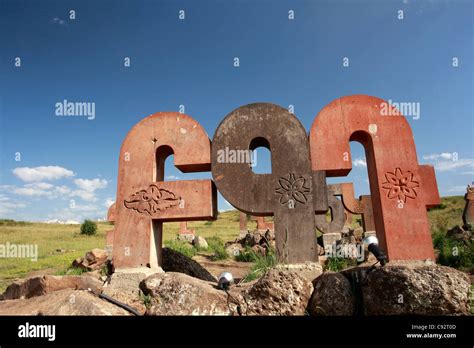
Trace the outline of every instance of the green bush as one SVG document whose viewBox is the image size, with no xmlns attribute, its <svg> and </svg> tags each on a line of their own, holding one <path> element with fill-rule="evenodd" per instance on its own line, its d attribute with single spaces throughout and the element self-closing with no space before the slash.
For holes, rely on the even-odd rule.
<svg viewBox="0 0 474 348">
<path fill-rule="evenodd" d="M 261 277 L 263 274 L 276 265 L 276 257 L 274 249 L 268 248 L 265 256 L 260 254 L 254 253 L 255 259 L 254 264 L 247 275 L 245 277 L 243 281 L 248 282 Z"/>
<path fill-rule="evenodd" d="M 174 239 L 176 240 L 168 240 L 164 242 L 165 246 L 178 252 L 190 258 L 191 258 L 196 255 L 197 251 L 192 245 L 187 242 Z"/>
<path fill-rule="evenodd" d="M 85 220 L 83 224 L 82 224 L 80 228 L 80 232 L 81 234 L 90 235 L 95 235 L 97 231 L 97 224 L 94 222 L 90 220 Z"/>
<path fill-rule="evenodd" d="M 235 258 L 236 261 L 245 262 L 255 262 L 258 260 L 259 256 L 256 252 L 249 247 L 247 245 Z"/>
<path fill-rule="evenodd" d="M 216 236 L 214 236 L 206 239 L 209 248 L 207 249 L 212 252 L 213 252 L 212 259 L 215 260 L 223 260 L 228 258 L 229 256 L 225 248 L 225 245 L 222 239 Z"/>
<path fill-rule="evenodd" d="M 349 265 L 349 259 L 345 258 L 337 257 L 328 257 L 324 266 L 324 269 L 327 270 L 331 271 L 338 272 L 348 267 Z"/>
<path fill-rule="evenodd" d="M 474 271 L 474 243 L 470 242 L 462 242 L 446 235 L 442 232 L 437 232 L 433 234 L 433 242 L 434 248 L 438 250 L 439 254 L 437 262 L 442 265 L 452 267 L 466 272 L 473 273 Z"/>
</svg>

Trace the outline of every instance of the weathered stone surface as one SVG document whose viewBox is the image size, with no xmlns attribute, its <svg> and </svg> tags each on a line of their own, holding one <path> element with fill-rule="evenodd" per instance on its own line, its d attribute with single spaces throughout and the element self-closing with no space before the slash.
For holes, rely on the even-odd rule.
<svg viewBox="0 0 474 348">
<path fill-rule="evenodd" d="M 311 282 L 322 274 L 323 274 L 323 268 L 320 263 L 312 262 L 308 262 L 301 264 L 278 264 L 275 268 L 285 271 L 289 271 L 294 272 Z"/>
<path fill-rule="evenodd" d="M 196 236 L 193 241 L 193 245 L 198 248 L 206 249 L 208 248 L 208 244 L 205 238 L 204 238 L 200 236 Z"/>
<path fill-rule="evenodd" d="M 243 291 L 239 298 L 245 298 L 241 303 L 242 312 L 246 315 L 304 315 L 313 289 L 312 283 L 295 272 L 275 268 L 270 270 L 252 286 L 247 290 Z"/>
<path fill-rule="evenodd" d="M 451 229 L 447 231 L 446 235 L 456 240 L 464 243 L 465 244 L 472 242 L 473 238 L 471 231 L 468 230 L 463 227 L 456 225 Z"/>
<path fill-rule="evenodd" d="M 230 287 L 231 298 L 225 292 L 217 288 L 216 282 L 206 282 L 183 274 L 170 272 L 154 275 L 144 280 L 141 284 L 141 288 L 144 293 L 152 296 L 152 306 L 147 310 L 146 315 L 240 315 L 253 315 L 304 315 L 313 288 L 311 282 L 303 278 L 296 273 L 291 271 L 276 269 L 272 269 L 257 281 Z"/>
<path fill-rule="evenodd" d="M 131 129 L 122 144 L 119 160 L 116 213 L 113 252 L 115 269 L 137 267 L 161 267 L 162 257 L 162 244 L 163 222 L 174 221 L 213 220 L 217 215 L 216 190 L 212 180 L 197 180 L 165 181 L 164 165 L 167 157 L 173 154 L 175 166 L 183 172 L 210 171 L 211 159 L 211 151 L 210 140 L 203 127 L 191 117 L 177 112 L 159 112 L 144 118 Z M 124 253 L 125 247 L 130 252 Z"/>
<path fill-rule="evenodd" d="M 316 278 L 313 282 L 314 289 L 308 307 L 308 312 L 312 315 L 340 315 L 349 316 L 354 314 L 355 310 L 355 298 L 352 292 L 351 285 L 348 279 L 343 275 L 339 273 L 327 272 Z"/>
<path fill-rule="evenodd" d="M 16 299 L 22 299 L 45 295 L 45 294 L 64 289 L 88 290 L 88 289 L 97 294 L 101 292 L 102 288 L 102 282 L 95 278 L 87 275 L 79 276 L 61 276 L 46 275 L 42 276 L 37 276 L 16 281 L 9 285 L 1 297 L 5 300 Z"/>
<path fill-rule="evenodd" d="M 85 258 L 79 258 L 73 261 L 72 266 L 75 267 L 85 269 L 90 271 L 97 270 L 105 266 L 108 258 L 107 251 L 100 249 L 93 249 L 85 254 Z"/>
<path fill-rule="evenodd" d="M 471 228 L 474 228 L 474 185 L 468 185 L 467 187 L 467 191 L 464 197 L 464 198 L 466 202 L 462 217 L 463 219 L 463 223 L 467 230 L 471 225 Z"/>
<path fill-rule="evenodd" d="M 381 247 L 387 254 L 389 260 L 435 259 L 426 209 L 439 204 L 440 200 L 433 167 L 419 164 L 417 157 L 412 131 L 405 117 L 394 107 L 382 99 L 364 95 L 353 95 L 339 98 L 324 107 L 315 118 L 310 131 L 311 162 L 313 170 L 326 172 L 326 176 L 346 176 L 352 168 L 352 162 L 350 156 L 350 141 L 360 142 L 365 148 L 375 226 Z M 386 117 L 381 110 L 390 111 L 394 116 Z"/>
<path fill-rule="evenodd" d="M 159 268 L 152 269 L 144 267 L 143 268 L 123 269 L 117 270 L 111 277 L 109 283 L 104 286 L 103 293 L 136 309 L 139 313 L 144 314 L 146 309 L 145 306 L 140 298 L 140 284 L 142 280 L 154 274 L 164 274 L 163 270 Z"/>
<path fill-rule="evenodd" d="M 188 233 L 184 233 L 182 234 L 178 234 L 177 239 L 181 241 L 184 241 L 189 243 L 193 243 L 194 240 L 196 236 L 194 234 Z"/>
<path fill-rule="evenodd" d="M 212 175 L 217 188 L 226 200 L 242 212 L 256 216 L 274 216 L 274 225 L 276 240 L 276 251 L 278 262 L 289 263 L 299 263 L 307 261 L 316 261 L 318 257 L 314 233 L 314 211 L 326 212 L 327 208 L 327 197 L 324 171 L 311 171 L 307 133 L 300 121 L 286 109 L 269 103 L 256 103 L 240 107 L 228 114 L 216 129 L 212 142 Z M 256 175 L 247 161 L 221 161 L 222 154 L 232 151 L 253 150 L 262 146 L 271 149 L 272 161 L 272 174 Z"/>
<path fill-rule="evenodd" d="M 254 231 L 255 232 L 248 232 L 245 237 L 245 245 L 252 247 L 259 244 L 260 243 L 262 239 L 262 235 L 258 232 Z"/>
<path fill-rule="evenodd" d="M 370 315 L 470 315 L 470 301 L 469 297 L 470 281 L 467 274 L 445 266 L 423 264 L 422 262 L 406 263 L 392 265 L 388 264 L 384 267 L 378 267 L 367 275 L 366 285 L 362 286 L 365 314 Z M 349 276 L 361 267 L 341 272 Z"/>
<path fill-rule="evenodd" d="M 208 282 L 180 273 L 168 272 L 163 274 L 157 274 L 147 278 L 142 282 L 140 286 L 144 294 L 152 296 L 152 303 L 145 313 L 148 315 L 231 315 L 231 310 L 227 302 L 227 296 L 225 292 L 217 288 L 215 282 Z"/>
<path fill-rule="evenodd" d="M 239 243 L 233 243 L 226 246 L 226 251 L 231 257 L 235 257 L 239 255 L 243 250 L 244 249 L 242 245 Z"/>
<path fill-rule="evenodd" d="M 216 279 L 204 268 L 197 262 L 174 250 L 169 248 L 163 248 L 163 256 L 162 269 L 166 272 L 177 272 L 186 274 L 192 277 L 208 281 L 216 281 Z"/>
<path fill-rule="evenodd" d="M 130 315 L 130 313 L 123 309 L 97 297 L 87 291 L 65 289 L 49 293 L 43 296 L 38 296 L 27 299 L 21 299 L 0 301 L 0 315 L 76 315 L 81 316 L 116 315 Z"/>
</svg>

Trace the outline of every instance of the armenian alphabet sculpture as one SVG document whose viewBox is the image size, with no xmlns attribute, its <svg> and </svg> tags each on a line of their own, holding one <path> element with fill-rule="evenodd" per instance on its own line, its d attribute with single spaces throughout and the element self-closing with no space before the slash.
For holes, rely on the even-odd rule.
<svg viewBox="0 0 474 348">
<path fill-rule="evenodd" d="M 339 98 L 325 107 L 316 118 L 311 128 L 309 139 L 303 126 L 296 117 L 285 109 L 269 103 L 259 103 L 242 106 L 225 117 L 216 130 L 211 143 L 203 128 L 189 116 L 174 112 L 156 113 L 144 119 L 132 128 L 123 143 L 120 153 L 117 198 L 112 213 L 116 228 L 108 233 L 107 244 L 113 244 L 113 260 L 116 268 L 141 267 L 155 267 L 161 265 L 162 223 L 168 221 L 212 220 L 217 217 L 216 187 L 230 204 L 245 214 L 260 217 L 273 215 L 278 261 L 284 263 L 299 263 L 318 260 L 315 228 L 330 230 L 340 227 L 326 223 L 324 215 L 329 208 L 335 214 L 344 214 L 344 208 L 351 213 L 362 214 L 364 230 L 375 230 L 381 245 L 391 260 L 404 259 L 434 259 L 426 208 L 440 203 L 433 167 L 418 164 L 411 130 L 404 116 L 382 116 L 379 110 L 385 101 L 374 97 L 357 95 Z M 351 171 L 350 141 L 358 141 L 365 147 L 369 176 L 371 195 L 355 199 L 352 184 L 326 185 L 326 176 L 345 176 Z M 272 174 L 254 174 L 246 161 L 228 161 L 221 155 L 222 151 L 249 151 L 262 146 L 271 150 Z M 164 181 L 164 161 L 169 154 L 174 154 L 174 165 L 183 172 L 212 171 L 213 180 Z"/>
</svg>

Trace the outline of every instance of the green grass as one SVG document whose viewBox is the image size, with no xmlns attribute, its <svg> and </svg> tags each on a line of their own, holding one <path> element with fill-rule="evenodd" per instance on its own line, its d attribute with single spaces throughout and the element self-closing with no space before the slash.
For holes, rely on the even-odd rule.
<svg viewBox="0 0 474 348">
<path fill-rule="evenodd" d="M 269 248 L 265 256 L 253 252 L 252 258 L 254 263 L 252 267 L 248 273 L 243 280 L 244 282 L 248 282 L 256 279 L 261 277 L 268 270 L 276 265 L 276 259 L 275 250 Z"/>
<path fill-rule="evenodd" d="M 71 269 L 72 261 L 79 257 L 83 257 L 87 251 L 96 248 L 105 248 L 105 236 L 107 231 L 114 228 L 111 224 L 104 222 L 97 223 L 97 234 L 90 236 L 80 234 L 80 225 L 49 224 L 43 223 L 19 222 L 11 220 L 0 220 L 0 244 L 38 244 L 38 258 L 36 262 L 29 259 L 15 258 L 0 259 L 0 293 L 15 279 L 21 278 L 34 271 L 45 270 L 52 274 L 79 274 L 80 271 Z M 220 213 L 217 220 L 210 223 L 205 221 L 188 222 L 188 228 L 195 230 L 196 234 L 202 236 L 208 241 L 210 248 L 203 252 L 211 254 L 216 259 L 228 258 L 224 248 L 224 242 L 236 239 L 239 233 L 239 213 L 234 211 Z M 172 242 L 172 247 L 181 252 L 186 248 L 174 242 L 179 231 L 179 222 L 164 223 L 164 245 L 169 247 Z M 198 250 L 191 248 L 188 253 L 195 254 Z M 65 253 L 56 252 L 57 248 L 67 250 Z M 249 227 L 253 229 L 255 222 L 249 222 Z"/>
</svg>

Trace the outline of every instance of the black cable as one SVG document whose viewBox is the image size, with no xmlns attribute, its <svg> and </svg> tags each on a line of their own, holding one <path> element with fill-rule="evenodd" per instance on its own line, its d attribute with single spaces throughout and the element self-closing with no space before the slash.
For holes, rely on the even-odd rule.
<svg viewBox="0 0 474 348">
<path fill-rule="evenodd" d="M 105 294 L 101 293 L 98 297 L 106 300 L 120 307 L 137 316 L 141 316 L 141 314 L 133 308 L 124 303 L 121 302 Z"/>
</svg>

